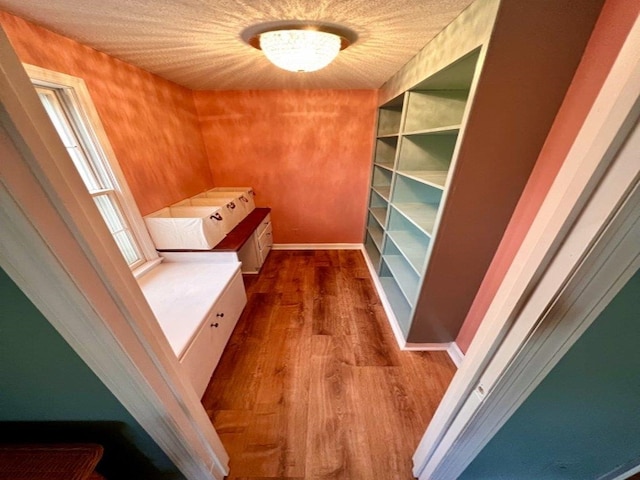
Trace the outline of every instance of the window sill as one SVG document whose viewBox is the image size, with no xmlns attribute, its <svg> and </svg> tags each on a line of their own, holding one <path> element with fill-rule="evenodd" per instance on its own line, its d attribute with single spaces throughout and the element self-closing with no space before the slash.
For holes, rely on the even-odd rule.
<svg viewBox="0 0 640 480">
<path fill-rule="evenodd" d="M 149 272 L 159 265 L 164 260 L 161 256 L 153 260 L 148 261 L 142 265 L 132 270 L 132 273 L 136 279 L 139 279 L 147 273 Z"/>
</svg>

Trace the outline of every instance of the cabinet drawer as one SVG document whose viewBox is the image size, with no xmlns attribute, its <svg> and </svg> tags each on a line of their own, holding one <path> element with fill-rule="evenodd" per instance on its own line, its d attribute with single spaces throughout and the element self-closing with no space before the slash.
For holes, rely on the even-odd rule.
<svg viewBox="0 0 640 480">
<path fill-rule="evenodd" d="M 271 224 L 270 214 L 268 214 L 257 228 L 255 232 L 258 237 L 260 237 L 265 230 L 272 225 Z"/>
<path fill-rule="evenodd" d="M 270 223 L 258 238 L 258 246 L 260 251 L 264 250 L 266 246 L 271 247 L 273 243 L 272 236 L 272 228 Z"/>
<path fill-rule="evenodd" d="M 260 252 L 261 264 L 263 264 L 272 248 L 272 245 L 266 245 Z"/>
</svg>

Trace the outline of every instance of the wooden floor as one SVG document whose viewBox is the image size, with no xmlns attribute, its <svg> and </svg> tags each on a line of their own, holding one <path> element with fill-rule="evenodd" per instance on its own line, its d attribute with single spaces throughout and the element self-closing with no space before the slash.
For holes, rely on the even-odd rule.
<svg viewBox="0 0 640 480">
<path fill-rule="evenodd" d="M 456 369 L 445 352 L 400 352 L 397 346 L 363 260 L 360 251 L 272 251 L 259 276 L 246 277 L 248 303 L 203 398 L 203 402 L 230 456 L 230 479 L 288 479 L 411 480 L 411 456 Z"/>
</svg>

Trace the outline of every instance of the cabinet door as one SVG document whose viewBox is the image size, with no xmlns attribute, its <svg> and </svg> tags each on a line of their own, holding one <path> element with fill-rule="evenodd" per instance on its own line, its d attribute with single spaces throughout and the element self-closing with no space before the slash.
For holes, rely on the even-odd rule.
<svg viewBox="0 0 640 480">
<path fill-rule="evenodd" d="M 189 379 L 199 397 L 202 396 L 209 382 L 212 373 L 219 358 L 220 354 L 215 354 L 211 350 L 213 340 L 211 323 L 208 317 L 202 324 L 198 333 L 187 350 L 183 355 L 180 362 L 184 373 Z"/>
<path fill-rule="evenodd" d="M 213 336 L 212 341 L 219 350 L 215 363 L 216 365 L 228 340 L 238 320 L 247 301 L 244 285 L 240 273 L 237 273 L 214 306 L 209 317 Z"/>
</svg>

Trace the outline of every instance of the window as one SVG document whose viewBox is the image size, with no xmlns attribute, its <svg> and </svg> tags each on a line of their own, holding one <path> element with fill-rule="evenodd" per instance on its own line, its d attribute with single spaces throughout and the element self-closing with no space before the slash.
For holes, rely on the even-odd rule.
<svg viewBox="0 0 640 480">
<path fill-rule="evenodd" d="M 158 259 L 139 212 L 117 165 L 107 152 L 111 151 L 83 80 L 31 66 L 25 66 L 33 82 L 39 97 L 78 172 L 95 203 L 124 258 L 131 269 L 138 269 L 149 262 Z"/>
</svg>

